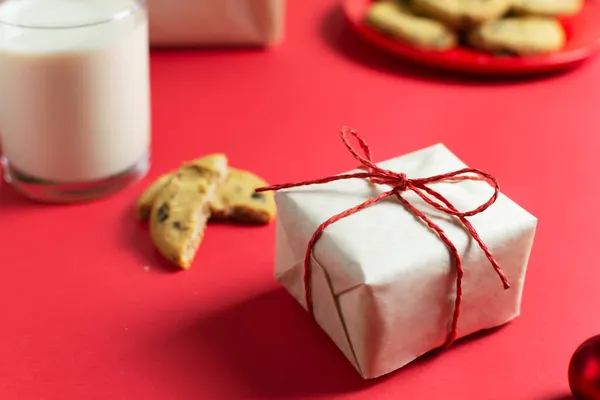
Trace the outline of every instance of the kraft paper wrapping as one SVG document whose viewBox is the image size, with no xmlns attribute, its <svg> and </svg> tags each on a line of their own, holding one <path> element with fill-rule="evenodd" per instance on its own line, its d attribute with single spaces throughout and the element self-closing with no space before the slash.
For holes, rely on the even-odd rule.
<svg viewBox="0 0 600 400">
<path fill-rule="evenodd" d="M 276 44 L 282 40 L 284 31 L 285 0 L 149 0 L 150 42 L 155 47 L 232 45 L 249 46 L 268 46 Z"/>
<path fill-rule="evenodd" d="M 311 286 L 315 319 L 365 379 L 375 378 L 400 368 L 427 352 L 444 345 L 449 331 L 454 307 L 456 276 L 449 251 L 437 235 L 409 212 L 393 197 L 335 223 L 327 228 L 313 250 Z M 459 221 L 431 207 L 411 191 L 402 195 L 442 227 L 460 252 L 465 272 L 463 283 L 464 294 L 458 326 L 458 338 L 489 328 L 505 324 L 519 315 L 527 265 L 538 220 L 502 193 L 489 209 L 469 219 L 498 261 L 509 280 L 511 288 L 506 290 L 484 254 Z M 303 262 L 309 239 L 320 224 L 332 216 L 390 189 L 386 186 L 371 187 L 366 180 L 354 179 L 283 190 L 275 194 L 279 212 L 277 223 L 275 277 L 304 308 Z M 439 144 L 416 152 L 378 164 L 384 168 L 406 173 L 409 178 L 426 177 L 465 168 L 465 164 L 443 145 Z M 471 210 L 489 199 L 494 190 L 484 182 L 462 181 L 430 185 L 462 211 Z"/>
</svg>

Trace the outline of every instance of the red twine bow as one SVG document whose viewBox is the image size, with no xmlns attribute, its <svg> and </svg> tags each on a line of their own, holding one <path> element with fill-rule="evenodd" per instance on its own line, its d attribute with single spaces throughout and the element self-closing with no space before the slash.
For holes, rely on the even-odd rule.
<svg viewBox="0 0 600 400">
<path fill-rule="evenodd" d="M 283 189 L 318 184 L 322 184 L 334 181 L 358 178 L 368 179 L 375 184 L 392 186 L 392 189 L 387 191 L 356 206 L 333 216 L 319 226 L 309 241 L 304 261 L 304 281 L 307 310 L 312 317 L 313 311 L 310 283 L 311 271 L 310 259 L 315 245 L 325 229 L 332 224 L 391 196 L 395 196 L 406 209 L 421 220 L 430 228 L 435 231 L 449 250 L 454 260 L 457 273 L 456 280 L 456 297 L 451 327 L 445 346 L 450 347 L 456 339 L 458 322 L 463 293 L 462 288 L 462 281 L 464 274 L 461 258 L 456 247 L 441 228 L 428 217 L 402 197 L 401 192 L 411 190 L 427 203 L 436 209 L 459 219 L 471 236 L 478 244 L 501 280 L 505 290 L 510 288 L 509 282 L 498 263 L 467 218 L 482 212 L 489 208 L 497 199 L 499 194 L 499 185 L 497 179 L 491 175 L 476 169 L 467 168 L 426 178 L 410 179 L 403 173 L 397 173 L 380 167 L 373 163 L 370 149 L 366 142 L 354 131 L 346 127 L 341 130 L 341 139 L 346 147 L 368 172 L 362 172 L 332 176 L 314 180 L 257 188 L 255 192 L 276 191 Z M 494 189 L 494 193 L 489 200 L 471 211 L 463 212 L 456 209 L 446 198 L 436 191 L 428 187 L 429 184 L 464 180 L 472 180 L 487 181 Z M 364 157 L 358 154 L 348 141 L 348 133 L 355 137 L 364 153 Z"/>
</svg>

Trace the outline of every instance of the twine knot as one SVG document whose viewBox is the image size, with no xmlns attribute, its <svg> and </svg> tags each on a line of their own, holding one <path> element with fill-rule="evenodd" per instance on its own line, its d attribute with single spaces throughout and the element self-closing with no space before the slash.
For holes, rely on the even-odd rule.
<svg viewBox="0 0 600 400">
<path fill-rule="evenodd" d="M 407 190 L 408 188 L 408 182 L 407 175 L 404 173 L 397 173 L 395 177 L 395 181 L 394 188 L 395 188 L 397 192 L 403 192 Z"/>
</svg>

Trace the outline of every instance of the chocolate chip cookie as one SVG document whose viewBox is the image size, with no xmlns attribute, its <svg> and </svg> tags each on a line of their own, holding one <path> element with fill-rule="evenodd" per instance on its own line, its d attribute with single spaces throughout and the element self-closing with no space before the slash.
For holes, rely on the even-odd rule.
<svg viewBox="0 0 600 400">
<path fill-rule="evenodd" d="M 218 186 L 215 194 L 209 202 L 210 216 L 209 221 L 225 221 L 243 224 L 267 224 L 275 218 L 276 208 L 273 192 L 254 193 L 256 187 L 268 186 L 267 182 L 251 172 L 230 167 L 226 180 Z M 172 172 L 163 175 L 156 179 L 143 193 L 139 198 L 136 210 L 140 219 L 147 219 L 159 193 L 166 187 L 176 172 Z M 203 157 L 198 160 L 183 164 L 184 166 L 202 161 Z"/>
<path fill-rule="evenodd" d="M 486 23 L 470 32 L 468 36 L 469 43 L 475 48 L 492 53 L 524 56 L 548 53 L 558 51 L 565 45 L 566 35 L 561 24 L 553 18 L 537 17 L 530 17 L 512 17 Z"/>
<path fill-rule="evenodd" d="M 463 29 L 477 26 L 485 22 L 497 19 L 503 16 L 510 10 L 511 0 L 412 0 L 413 7 L 418 12 L 442 22 L 455 29 Z"/>
<path fill-rule="evenodd" d="M 403 41 L 416 47 L 428 50 L 440 51 L 452 49 L 457 45 L 458 41 L 457 35 L 443 24 L 437 21 L 427 18 L 415 15 L 408 6 L 401 2 L 388 0 L 374 2 L 370 7 L 365 18 L 365 23 L 374 28 L 396 39 Z"/>
<path fill-rule="evenodd" d="M 162 255 L 182 268 L 189 269 L 204 236 L 205 225 L 210 215 L 210 202 L 214 197 L 217 188 L 225 179 L 228 173 L 227 160 L 223 154 L 216 154 L 184 165 L 171 177 L 163 188 L 157 192 L 149 214 L 150 222 L 150 236 L 155 246 Z"/>
</svg>

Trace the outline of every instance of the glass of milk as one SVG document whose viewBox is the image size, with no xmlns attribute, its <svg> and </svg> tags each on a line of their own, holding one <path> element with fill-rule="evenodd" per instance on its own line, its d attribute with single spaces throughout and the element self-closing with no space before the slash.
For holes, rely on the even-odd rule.
<svg viewBox="0 0 600 400">
<path fill-rule="evenodd" d="M 142 178 L 149 168 L 150 126 L 149 55 L 147 9 L 145 0 L 0 0 L 0 141 L 4 179 L 20 192 L 32 198 L 55 202 L 73 202 L 90 200 L 115 193 Z"/>
</svg>

